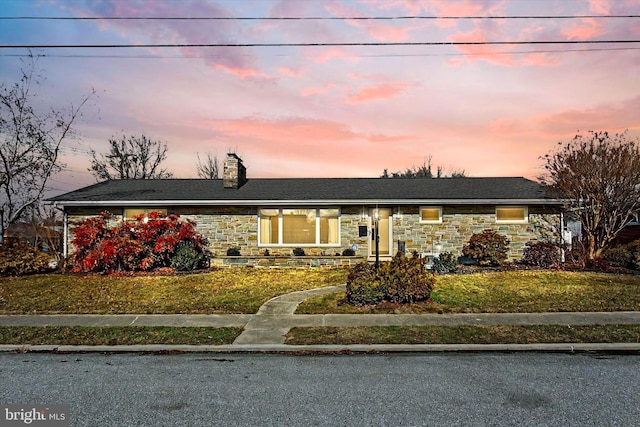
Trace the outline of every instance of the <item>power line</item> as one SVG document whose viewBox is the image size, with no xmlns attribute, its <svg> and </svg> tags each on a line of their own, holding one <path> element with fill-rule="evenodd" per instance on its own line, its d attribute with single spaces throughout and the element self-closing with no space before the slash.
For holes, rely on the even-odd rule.
<svg viewBox="0 0 640 427">
<path fill-rule="evenodd" d="M 352 57 L 363 58 L 408 57 L 469 56 L 480 56 L 488 54 L 497 55 L 536 54 L 541 53 L 562 53 L 585 52 L 619 51 L 636 50 L 640 50 L 640 47 L 619 47 L 607 48 L 568 49 L 542 50 L 495 52 L 453 53 L 393 54 L 357 55 L 348 55 Z M 105 55 L 79 54 L 28 54 L 0 54 L 0 57 L 28 57 L 32 56 L 54 58 L 86 58 L 109 59 L 191 59 L 214 58 L 220 57 L 222 55 L 192 55 L 188 56 L 180 55 Z M 290 56 L 288 55 L 276 55 L 279 56 Z"/>
<path fill-rule="evenodd" d="M 211 43 L 197 44 L 193 43 L 183 44 L 92 44 L 80 45 L 76 44 L 60 45 L 0 45 L 0 49 L 24 48 L 29 49 L 75 49 L 132 48 L 183 48 L 242 47 L 339 47 L 374 46 L 472 46 L 521 45 L 570 45 L 593 44 L 619 44 L 640 43 L 640 40 L 549 40 L 545 41 L 486 41 L 476 42 L 470 41 L 428 42 L 360 42 L 356 43 L 350 42 L 306 43 Z"/>
<path fill-rule="evenodd" d="M 386 17 L 382 16 L 372 17 L 357 16 L 345 17 L 236 17 L 116 17 L 112 16 L 102 17 L 44 17 L 32 16 L 0 17 L 0 20 L 68 20 L 72 21 L 77 20 L 130 20 L 134 21 L 149 20 L 183 20 L 206 21 L 254 21 L 258 20 L 273 21 L 319 20 L 439 20 L 494 19 L 498 20 L 515 19 L 607 19 L 630 18 L 640 18 L 640 15 L 538 15 L 494 16 L 436 16 L 417 15 L 413 16 L 392 16 Z"/>
</svg>

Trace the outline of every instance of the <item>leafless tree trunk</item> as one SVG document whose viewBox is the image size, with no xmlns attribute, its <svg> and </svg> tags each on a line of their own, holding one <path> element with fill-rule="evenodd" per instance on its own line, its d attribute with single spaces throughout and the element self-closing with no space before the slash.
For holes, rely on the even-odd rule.
<svg viewBox="0 0 640 427">
<path fill-rule="evenodd" d="M 73 137 L 73 124 L 79 116 L 82 108 L 93 95 L 93 92 L 83 98 L 77 107 L 71 106 L 67 109 L 53 109 L 48 113 L 37 112 L 31 103 L 36 96 L 33 89 L 39 85 L 36 69 L 36 60 L 30 56 L 30 63 L 23 69 L 20 81 L 10 86 L 0 83 L 0 216 L 0 243 L 8 225 L 22 218 L 29 210 L 37 208 L 41 200 L 48 180 L 52 174 L 61 170 L 63 166 L 58 163 L 59 148 L 64 140 Z"/>
</svg>

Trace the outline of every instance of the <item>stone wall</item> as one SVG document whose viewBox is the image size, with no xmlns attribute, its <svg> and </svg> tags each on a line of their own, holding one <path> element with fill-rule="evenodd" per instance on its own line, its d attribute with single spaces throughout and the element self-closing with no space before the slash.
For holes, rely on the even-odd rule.
<svg viewBox="0 0 640 427">
<path fill-rule="evenodd" d="M 442 246 L 441 252 L 451 252 L 458 256 L 462 256 L 462 248 L 469 240 L 472 235 L 487 230 L 493 230 L 504 236 L 510 241 L 509 249 L 509 259 L 519 259 L 527 242 L 534 240 L 557 240 L 556 228 L 560 226 L 560 215 L 551 210 L 540 207 L 529 207 L 529 222 L 522 224 L 496 224 L 495 217 L 495 206 L 443 206 L 442 223 L 438 224 L 426 224 L 420 223 L 419 206 L 401 208 L 400 215 L 394 216 L 394 238 L 396 246 L 398 240 L 406 242 L 406 249 L 408 253 L 415 251 L 422 253 L 436 252 L 434 247 L 438 244 Z"/>
<path fill-rule="evenodd" d="M 510 242 L 509 258 L 520 258 L 526 243 L 532 240 L 547 240 L 556 241 L 560 215 L 554 211 L 540 207 L 529 207 L 529 222 L 525 224 L 495 224 L 495 206 L 444 206 L 443 211 L 443 220 L 441 224 L 420 224 L 419 206 L 407 206 L 394 210 L 393 225 L 393 254 L 398 250 L 398 241 L 405 242 L 407 252 L 431 253 L 436 244 L 442 245 L 442 250 L 460 256 L 463 247 L 472 235 L 487 229 L 494 230 L 507 237 Z M 209 240 L 209 248 L 215 257 L 225 257 L 229 248 L 239 248 L 243 257 L 265 257 L 266 250 L 274 265 L 280 264 L 282 258 L 290 257 L 295 246 L 279 247 L 261 247 L 258 243 L 258 216 L 256 207 L 184 207 L 168 207 L 168 214 L 178 214 L 183 218 L 196 222 L 198 231 Z M 362 259 L 368 256 L 370 235 L 359 237 L 359 226 L 368 226 L 368 218 L 363 214 L 363 207 L 342 207 L 340 220 L 341 234 L 341 244 L 329 247 L 303 247 L 306 256 L 337 261 L 336 255 L 354 244 L 358 246 L 355 257 Z M 76 221 L 99 213 L 102 209 L 74 209 L 69 210 L 69 221 Z M 112 213 L 122 214 L 122 208 L 109 208 Z M 69 242 L 72 237 L 72 231 L 69 235 Z"/>
</svg>

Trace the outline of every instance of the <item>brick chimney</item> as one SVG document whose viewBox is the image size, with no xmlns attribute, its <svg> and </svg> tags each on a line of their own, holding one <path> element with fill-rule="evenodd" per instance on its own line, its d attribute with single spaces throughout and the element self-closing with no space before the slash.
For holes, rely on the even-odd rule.
<svg viewBox="0 0 640 427">
<path fill-rule="evenodd" d="M 223 170 L 223 184 L 225 189 L 238 189 L 244 185 L 247 181 L 246 174 L 246 168 L 243 164 L 242 159 L 234 153 L 228 153 L 224 161 Z"/>
</svg>

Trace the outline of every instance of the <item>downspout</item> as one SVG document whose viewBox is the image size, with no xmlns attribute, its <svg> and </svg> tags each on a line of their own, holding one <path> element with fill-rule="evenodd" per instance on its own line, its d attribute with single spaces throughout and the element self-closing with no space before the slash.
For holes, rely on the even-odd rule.
<svg viewBox="0 0 640 427">
<path fill-rule="evenodd" d="M 564 230 L 564 212 L 565 211 L 561 210 L 560 215 L 560 238 L 561 258 L 561 262 L 564 263 L 565 261 L 565 251 Z"/>
<path fill-rule="evenodd" d="M 65 260 L 68 256 L 68 215 L 67 211 L 63 209 L 63 257 Z"/>
<path fill-rule="evenodd" d="M 62 256 L 63 254 L 63 259 L 66 259 L 68 255 L 68 215 L 65 209 L 59 207 L 57 202 L 53 202 L 53 207 L 58 210 L 62 211 L 63 215 L 63 251 Z"/>
</svg>

